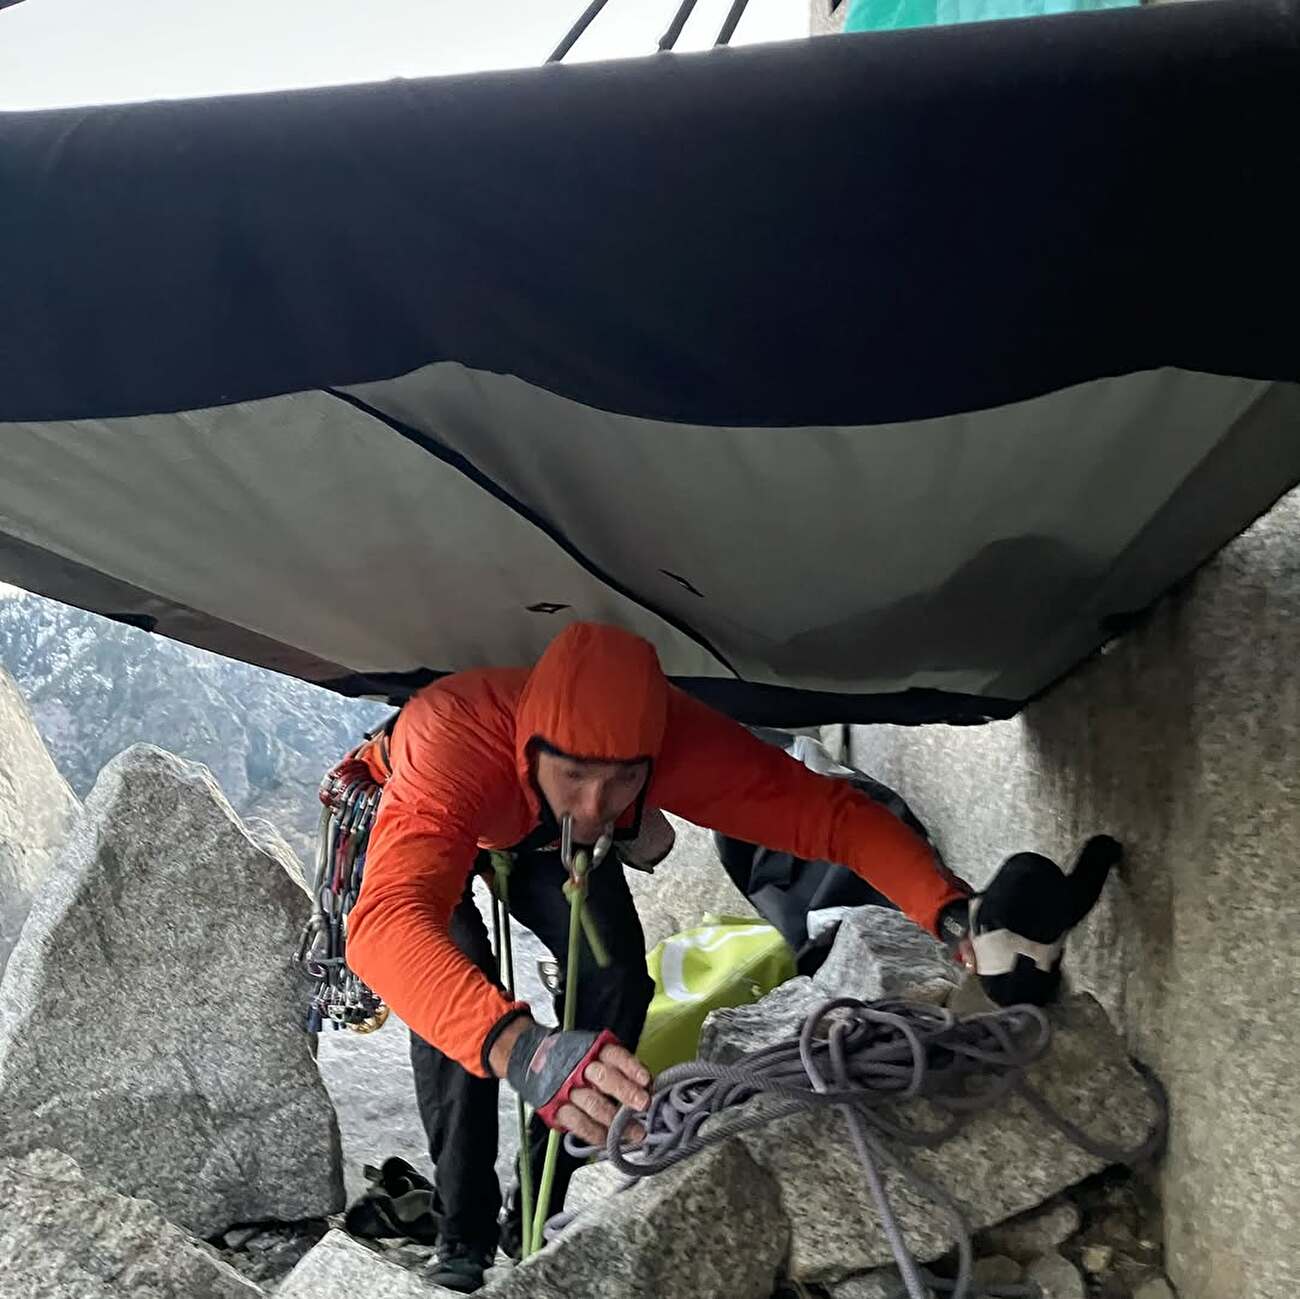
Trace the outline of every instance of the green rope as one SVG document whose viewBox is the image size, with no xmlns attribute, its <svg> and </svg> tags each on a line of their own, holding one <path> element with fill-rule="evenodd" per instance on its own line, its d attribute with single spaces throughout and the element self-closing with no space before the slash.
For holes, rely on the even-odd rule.
<svg viewBox="0 0 1300 1299">
<path fill-rule="evenodd" d="M 576 1021 L 578 968 L 585 907 L 586 877 L 590 867 L 590 855 L 584 850 L 574 856 L 571 881 L 566 883 L 565 892 L 570 904 L 569 937 L 562 1027 L 564 1031 L 573 1030 Z M 555 1174 L 561 1135 L 557 1129 L 551 1129 L 548 1138 L 539 1193 L 531 1230 L 524 1229 L 529 1242 L 524 1256 L 541 1248 Z"/>
</svg>

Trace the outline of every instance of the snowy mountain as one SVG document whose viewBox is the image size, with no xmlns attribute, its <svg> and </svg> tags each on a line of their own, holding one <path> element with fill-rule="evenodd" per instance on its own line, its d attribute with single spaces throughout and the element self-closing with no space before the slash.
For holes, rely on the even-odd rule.
<svg viewBox="0 0 1300 1299">
<path fill-rule="evenodd" d="M 0 662 L 16 680 L 54 762 L 79 797 L 85 797 L 104 763 L 131 744 L 143 740 L 209 766 L 233 806 L 243 815 L 269 819 L 305 860 L 313 853 L 319 806 L 315 792 L 324 771 L 391 709 L 381 704 L 349 700 L 299 681 L 185 646 L 40 597 L 0 586 Z"/>
</svg>

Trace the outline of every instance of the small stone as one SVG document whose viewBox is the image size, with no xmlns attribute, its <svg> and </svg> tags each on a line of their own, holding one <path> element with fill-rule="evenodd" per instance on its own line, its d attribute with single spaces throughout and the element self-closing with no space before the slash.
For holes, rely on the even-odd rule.
<svg viewBox="0 0 1300 1299">
<path fill-rule="evenodd" d="M 232 1250 L 238 1250 L 259 1233 L 260 1228 L 253 1226 L 232 1227 L 226 1231 L 221 1238 L 223 1247 Z"/>
<path fill-rule="evenodd" d="M 829 1285 L 830 1299 L 891 1299 L 903 1292 L 903 1284 L 897 1268 L 881 1268 Z M 934 1291 L 926 1291 L 927 1299 L 935 1299 Z"/>
<path fill-rule="evenodd" d="M 1145 1282 L 1134 1291 L 1133 1299 L 1175 1299 L 1174 1293 L 1167 1280 L 1162 1277 L 1154 1277 Z"/>
<path fill-rule="evenodd" d="M 979 1235 L 977 1243 L 981 1251 L 1005 1255 L 1024 1265 L 1054 1249 L 1080 1230 L 1082 1218 L 1078 1207 L 1070 1200 L 1058 1199 L 1030 1212 L 1007 1220 L 988 1229 Z"/>
<path fill-rule="evenodd" d="M 975 1260 L 972 1269 L 972 1276 L 975 1282 L 982 1286 L 1012 1284 L 1020 1281 L 1023 1275 L 1023 1269 L 1019 1263 L 1008 1257 L 996 1255 Z"/>
<path fill-rule="evenodd" d="M 1091 1275 L 1099 1275 L 1105 1272 L 1110 1268 L 1114 1255 L 1114 1250 L 1110 1245 L 1091 1244 L 1084 1247 L 1080 1254 L 1080 1262 L 1085 1272 Z"/>
<path fill-rule="evenodd" d="M 1026 1274 L 1026 1279 L 1036 1282 L 1042 1291 L 1042 1299 L 1085 1299 L 1086 1293 L 1083 1278 L 1075 1267 L 1056 1251 L 1044 1255 L 1029 1265 Z"/>
</svg>

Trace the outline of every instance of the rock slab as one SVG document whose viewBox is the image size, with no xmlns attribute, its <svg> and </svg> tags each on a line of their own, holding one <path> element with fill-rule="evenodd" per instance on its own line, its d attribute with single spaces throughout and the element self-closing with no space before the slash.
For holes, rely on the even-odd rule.
<svg viewBox="0 0 1300 1299">
<path fill-rule="evenodd" d="M 694 1299 L 770 1299 L 789 1238 L 776 1187 L 737 1142 L 706 1149 L 687 1162 L 635 1184 L 631 1189 L 611 1196 L 587 1194 L 577 1187 L 588 1171 L 577 1174 L 569 1203 L 588 1205 L 558 1239 L 484 1291 L 484 1299 L 658 1299 L 662 1296 L 690 1295 Z M 601 1188 L 609 1186 L 609 1171 L 595 1172 Z"/>
<path fill-rule="evenodd" d="M 153 1203 L 125 1197 L 86 1180 L 74 1161 L 56 1151 L 34 1151 L 21 1159 L 0 1159 L 0 1295 L 0 1299 L 256 1299 L 264 1293 L 181 1229 L 164 1218 Z"/>
<path fill-rule="evenodd" d="M 835 1282 L 892 1262 L 892 1256 L 843 1116 L 810 1111 L 783 1118 L 740 1137 L 757 1163 L 774 1177 L 791 1230 L 789 1274 L 803 1282 Z M 934 1149 L 908 1150 L 902 1157 L 930 1181 L 957 1190 L 968 1226 L 974 1231 L 1031 1208 L 1103 1167 L 1105 1162 L 1075 1146 L 1016 1097 L 974 1117 L 953 1139 Z M 1155 1106 L 1098 1003 L 1080 995 L 1053 1010 L 1054 1042 L 1048 1055 L 1031 1069 L 1028 1077 L 1051 1104 L 1091 1135 L 1125 1146 L 1138 1146 L 1147 1136 L 1157 1117 Z M 921 1262 L 944 1254 L 951 1244 L 944 1213 L 892 1175 L 889 1187 L 902 1228 Z"/>
<path fill-rule="evenodd" d="M 251 838 L 204 768 L 140 744 L 106 766 L 58 863 L 33 907 L 0 986 L 0 1156 L 47 1147 L 66 1151 L 96 1180 L 122 1193 L 152 1198 L 169 1218 L 206 1237 L 239 1222 L 324 1216 L 343 1203 L 337 1123 L 301 1023 L 304 984 L 290 961 L 307 905 L 292 862 L 274 857 Z"/>
<path fill-rule="evenodd" d="M 338 1229 L 329 1232 L 296 1266 L 276 1289 L 277 1299 L 440 1299 L 453 1296 L 451 1291 L 423 1280 L 420 1276 L 359 1243 Z"/>
</svg>

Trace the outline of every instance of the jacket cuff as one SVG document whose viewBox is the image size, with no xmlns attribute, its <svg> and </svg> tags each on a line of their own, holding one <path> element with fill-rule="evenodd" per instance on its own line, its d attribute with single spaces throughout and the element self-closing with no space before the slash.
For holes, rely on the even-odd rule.
<svg viewBox="0 0 1300 1299">
<path fill-rule="evenodd" d="M 505 1014 L 492 1025 L 484 1039 L 480 1053 L 480 1065 L 483 1075 L 489 1078 L 496 1077 L 489 1060 L 490 1052 L 500 1036 L 509 1025 L 520 1019 L 531 1017 L 531 1006 L 525 1002 L 516 1002 Z"/>
</svg>

